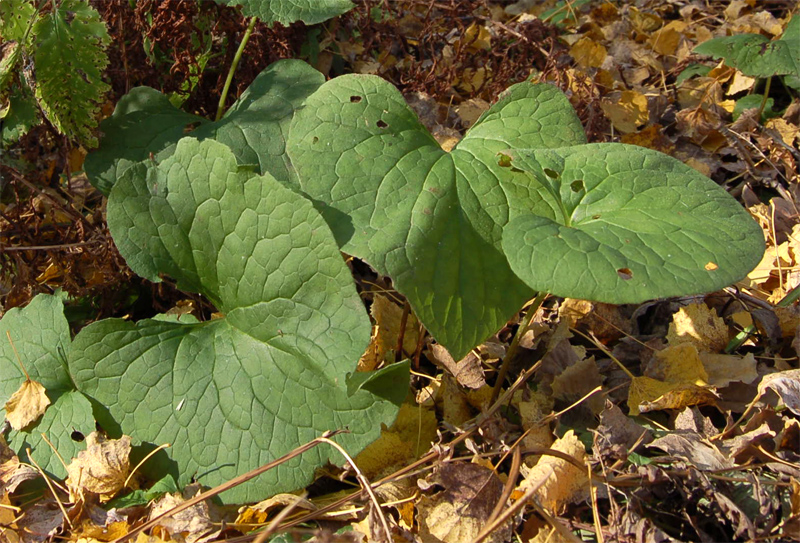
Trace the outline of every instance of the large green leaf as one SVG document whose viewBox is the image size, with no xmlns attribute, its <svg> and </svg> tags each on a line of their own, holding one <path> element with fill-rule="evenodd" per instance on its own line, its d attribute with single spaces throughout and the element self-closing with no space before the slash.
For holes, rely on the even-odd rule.
<svg viewBox="0 0 800 543">
<path fill-rule="evenodd" d="M 122 255 L 134 271 L 155 281 L 163 273 L 175 278 L 181 288 L 205 294 L 226 315 L 223 319 L 194 324 L 148 320 L 136 323 L 107 319 L 84 328 L 74 340 L 70 365 L 79 389 L 105 407 L 124 433 L 153 444 L 169 443 L 183 483 L 196 476 L 202 484 L 215 485 L 269 461 L 328 430 L 347 427 L 351 431 L 339 440 L 354 453 L 378 437 L 382 424 L 391 424 L 407 391 L 407 374 L 393 365 L 348 396 L 348 376 L 369 342 L 370 322 L 330 230 L 309 201 L 285 187 L 268 174 L 259 176 L 239 164 L 229 148 L 215 141 L 186 138 L 178 142 L 174 154 L 160 163 L 139 164 L 129 168 L 113 187 L 108 204 L 108 225 Z M 321 448 L 227 493 L 228 500 L 253 501 L 268 494 L 303 486 L 331 451 Z"/>
<path fill-rule="evenodd" d="M 564 296 L 614 303 L 634 303 L 653 298 L 710 292 L 741 279 L 758 263 L 764 250 L 764 240 L 760 228 L 740 205 L 714 182 L 679 161 L 658 152 L 635 146 L 611 143 L 567 147 L 554 150 L 515 150 L 501 156 L 501 160 L 515 176 L 505 187 L 513 198 L 532 211 L 512 219 L 504 229 L 503 248 L 515 273 L 534 289 Z"/>
<path fill-rule="evenodd" d="M 105 24 L 96 10 L 84 0 L 63 0 L 51 13 L 40 18 L 34 25 L 36 82 L 35 89 L 36 98 L 45 115 L 61 133 L 91 145 L 97 144 L 92 131 L 97 125 L 96 116 L 106 91 L 110 88 L 102 79 L 102 73 L 108 62 L 105 48 L 110 41 Z"/>
<path fill-rule="evenodd" d="M 760 34 L 742 34 L 731 36 L 711 39 L 695 47 L 694 52 L 724 59 L 726 64 L 739 70 L 746 75 L 753 77 L 768 77 L 778 75 L 794 74 L 800 77 L 800 15 L 794 15 L 788 24 L 780 39 L 772 41 Z"/>
<path fill-rule="evenodd" d="M 216 0 L 218 3 L 231 6 L 241 6 L 242 13 L 247 16 L 254 16 L 269 24 L 277 22 L 283 25 L 288 25 L 297 21 L 301 21 L 307 24 L 316 24 L 346 12 L 354 7 L 351 0 Z"/>
<path fill-rule="evenodd" d="M 198 139 L 211 138 L 224 143 L 234 151 L 240 163 L 256 165 L 261 173 L 269 172 L 280 181 L 290 181 L 296 178 L 285 154 L 285 140 L 289 122 L 295 110 L 324 80 L 323 76 L 304 62 L 296 60 L 283 60 L 272 64 L 258 75 L 250 86 L 219 122 L 211 122 L 174 107 L 165 95 L 149 87 L 137 87 L 120 100 L 112 116 L 100 124 L 105 135 L 98 150 L 88 155 L 85 162 L 85 169 L 92 183 L 107 195 L 113 185 L 132 165 L 147 159 L 152 155 L 157 162 L 171 155 L 178 140 L 190 133 Z"/>
<path fill-rule="evenodd" d="M 317 202 L 345 251 L 361 258 L 392 278 L 396 288 L 406 296 L 425 327 L 458 359 L 506 323 L 533 293 L 511 270 L 501 250 L 502 228 L 519 210 L 499 182 L 512 174 L 497 164 L 496 153 L 509 148 L 547 148 L 584 143 L 583 129 L 565 96 L 553 86 L 524 83 L 513 86 L 483 115 L 451 153 L 444 152 L 418 120 L 394 86 L 375 76 L 350 75 L 331 80 L 311 96 L 293 121 L 287 150 L 299 174 L 301 190 Z"/>
<path fill-rule="evenodd" d="M 65 476 L 66 472 L 57 456 L 43 438 L 43 433 L 63 458 L 69 460 L 83 447 L 71 438 L 72 431 L 78 431 L 87 434 L 95 428 L 90 401 L 77 392 L 67 371 L 67 359 L 70 349 L 70 334 L 60 298 L 48 295 L 38 295 L 23 309 L 14 308 L 8 311 L 0 321 L 0 405 L 4 404 L 20 387 L 27 378 L 19 364 L 22 363 L 31 378 L 44 386 L 51 402 L 42 418 L 30 426 L 18 432 L 11 430 L 9 443 L 23 458 L 27 457 L 26 449 L 31 448 L 33 458 L 46 470 L 59 477 Z"/>
<path fill-rule="evenodd" d="M 0 37 L 5 41 L 22 41 L 25 36 L 26 31 L 36 10 L 33 4 L 30 0 L 0 0 Z"/>
</svg>

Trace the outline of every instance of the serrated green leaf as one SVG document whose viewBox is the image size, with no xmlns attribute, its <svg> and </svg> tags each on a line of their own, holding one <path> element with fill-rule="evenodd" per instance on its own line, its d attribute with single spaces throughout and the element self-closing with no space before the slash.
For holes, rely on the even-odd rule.
<svg viewBox="0 0 800 543">
<path fill-rule="evenodd" d="M 274 63 L 260 73 L 249 87 L 219 122 L 211 122 L 175 108 L 164 94 L 148 87 L 140 87 L 133 90 L 120 100 L 113 115 L 100 124 L 105 135 L 98 150 L 88 155 L 84 167 L 92 183 L 107 195 L 116 180 L 135 163 L 148 159 L 151 152 L 156 161 L 163 160 L 173 153 L 177 141 L 196 128 L 191 135 L 199 139 L 212 138 L 232 148 L 240 163 L 257 165 L 261 173 L 269 173 L 281 181 L 291 181 L 296 177 L 285 154 L 285 141 L 289 122 L 294 112 L 311 93 L 323 83 L 325 77 L 305 63 L 297 60 L 284 60 Z"/>
<path fill-rule="evenodd" d="M 97 143 L 92 131 L 97 125 L 96 117 L 104 95 L 110 87 L 102 79 L 102 73 L 108 63 L 105 49 L 110 40 L 107 30 L 97 11 L 83 0 L 63 0 L 55 10 L 39 19 L 34 25 L 36 82 L 35 91 L 37 100 L 45 115 L 62 134 L 93 146 Z"/>
<path fill-rule="evenodd" d="M 679 161 L 658 152 L 635 146 L 611 143 L 568 147 L 552 150 L 508 150 L 506 163 L 511 171 L 516 170 L 516 179 L 506 186 L 507 191 L 533 212 L 512 219 L 504 228 L 503 247 L 512 268 L 531 288 L 562 296 L 614 303 L 637 303 L 649 299 L 714 291 L 744 277 L 759 261 L 764 250 L 764 240 L 760 228 L 740 205 L 714 182 Z"/>
<path fill-rule="evenodd" d="M 249 17 L 255 16 L 268 24 L 276 22 L 286 26 L 297 21 L 301 21 L 309 25 L 319 23 L 348 11 L 354 7 L 352 0 L 215 0 L 221 4 L 231 6 L 241 6 L 242 13 Z"/>
<path fill-rule="evenodd" d="M 581 125 L 565 96 L 553 86 L 524 83 L 513 86 L 483 115 L 451 153 L 444 152 L 418 120 L 394 86 L 375 76 L 350 75 L 331 80 L 311 96 L 293 121 L 287 150 L 300 177 L 300 188 L 319 205 L 345 251 L 363 259 L 393 279 L 394 286 L 407 297 L 417 316 L 432 334 L 457 359 L 502 327 L 533 293 L 514 275 L 501 251 L 502 228 L 517 211 L 499 181 L 511 173 L 497 164 L 496 153 L 510 147 L 557 147 L 585 142 Z"/>
<path fill-rule="evenodd" d="M 711 39 L 695 47 L 694 52 L 724 59 L 726 64 L 739 70 L 746 75 L 752 77 L 766 77 L 789 74 L 800 75 L 800 16 L 793 16 L 780 39 L 771 41 L 767 38 L 758 34 L 742 34 L 731 36 Z"/>
<path fill-rule="evenodd" d="M 59 477 L 65 476 L 66 472 L 57 456 L 42 437 L 43 432 L 62 457 L 68 459 L 73 458 L 81 447 L 69 437 L 74 429 L 89 434 L 94 428 L 94 419 L 89 401 L 75 390 L 67 369 L 66 359 L 70 349 L 70 335 L 61 299 L 51 295 L 38 295 L 23 309 L 15 308 L 8 311 L 0 321 L 0 406 L 4 404 L 27 378 L 20 365 L 20 361 L 32 379 L 43 385 L 51 402 L 41 419 L 33 425 L 20 432 L 11 431 L 9 444 L 23 458 L 27 458 L 26 448 L 31 448 L 33 457 L 42 468 Z"/>
<path fill-rule="evenodd" d="M 22 41 L 25 36 L 27 29 L 36 10 L 33 4 L 28 0 L 0 0 L 0 37 L 5 41 L 14 41 L 18 42 Z"/>
<path fill-rule="evenodd" d="M 268 175 L 260 176 L 238 165 L 232 150 L 215 141 L 186 138 L 178 142 L 174 155 L 159 163 L 131 167 L 113 187 L 108 204 L 108 225 L 122 255 L 136 272 L 155 281 L 161 273 L 174 277 L 182 288 L 206 294 L 226 316 L 222 319 L 196 324 L 146 320 L 136 324 L 112 319 L 87 326 L 74 340 L 70 365 L 80 390 L 107 408 L 124 433 L 153 444 L 171 443 L 170 455 L 178 464 L 182 484 L 194 477 L 209 487 L 268 462 L 329 430 L 348 427 L 351 432 L 336 439 L 355 453 L 379 436 L 381 425 L 392 423 L 408 385 L 395 379 L 391 388 L 375 378 L 350 397 L 346 380 L 369 341 L 370 322 L 330 230 L 311 203 Z M 240 502 L 303 486 L 331 451 L 319 448 L 225 494 L 228 500 Z"/>
</svg>

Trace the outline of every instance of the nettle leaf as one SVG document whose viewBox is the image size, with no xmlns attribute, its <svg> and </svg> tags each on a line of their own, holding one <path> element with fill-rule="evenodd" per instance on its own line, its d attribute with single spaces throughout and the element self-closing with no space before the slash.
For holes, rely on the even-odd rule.
<svg viewBox="0 0 800 543">
<path fill-rule="evenodd" d="M 496 154 L 509 148 L 547 148 L 584 143 L 582 126 L 565 96 L 553 86 L 523 83 L 510 87 L 492 108 L 485 113 L 450 153 L 444 151 L 418 120 L 401 95 L 391 84 L 375 76 L 349 75 L 331 80 L 314 93 L 293 119 L 287 150 L 300 177 L 301 190 L 315 200 L 346 252 L 362 258 L 384 274 L 391 276 L 395 287 L 406 296 L 418 317 L 457 360 L 506 323 L 534 293 L 510 269 L 501 247 L 503 226 L 519 211 L 500 183 L 512 173 L 498 165 Z"/>
<path fill-rule="evenodd" d="M 281 181 L 292 181 L 296 176 L 285 154 L 285 141 L 289 122 L 294 112 L 310 94 L 324 82 L 324 76 L 305 63 L 297 60 L 284 60 L 274 63 L 260 73 L 249 87 L 218 122 L 211 122 L 201 117 L 189 114 L 173 106 L 167 96 L 149 87 L 139 87 L 132 90 L 120 100 L 112 116 L 100 124 L 105 135 L 98 150 L 88 155 L 84 167 L 92 183 L 107 195 L 113 185 L 132 165 L 147 159 L 152 155 L 156 161 L 164 160 L 173 153 L 177 141 L 189 134 L 198 139 L 212 138 L 232 148 L 240 163 L 256 165 L 261 173 L 269 173 Z"/>
<path fill-rule="evenodd" d="M 254 16 L 269 24 L 276 22 L 286 26 L 297 21 L 301 21 L 309 25 L 319 23 L 348 11 L 354 7 L 352 0 L 215 0 L 219 3 L 228 6 L 241 6 L 242 13 L 248 17 Z"/>
<path fill-rule="evenodd" d="M 36 97 L 45 115 L 61 133 L 91 145 L 96 145 L 96 139 L 91 132 L 97 123 L 95 118 L 106 92 L 110 87 L 102 79 L 102 73 L 109 61 L 104 49 L 110 41 L 105 24 L 95 9 L 83 0 L 64 0 L 49 14 L 39 19 L 34 26 L 35 43 Z"/>
<path fill-rule="evenodd" d="M 725 63 L 751 77 L 768 77 L 778 75 L 794 74 L 800 77 L 800 16 L 794 15 L 790 21 L 780 39 L 771 41 L 764 36 L 757 34 L 742 34 L 731 36 L 711 39 L 695 47 L 694 52 L 696 53 L 724 59 Z"/>
<path fill-rule="evenodd" d="M 174 154 L 160 163 L 138 164 L 128 169 L 115 185 L 108 200 L 108 224 L 118 248 L 134 271 L 155 281 L 161 273 L 171 275 L 182 288 L 205 294 L 226 317 L 198 324 L 150 320 L 133 323 L 120 320 L 99 321 L 83 329 L 74 340 L 70 366 L 81 391 L 108 408 L 109 418 L 119 423 L 121 431 L 151 444 L 169 443 L 183 483 L 194 477 L 205 485 L 215 485 L 270 461 L 328 430 L 350 428 L 338 441 L 354 453 L 378 437 L 382 424 L 391 424 L 407 391 L 407 368 L 393 364 L 348 395 L 348 376 L 369 342 L 371 325 L 330 230 L 310 202 L 266 174 L 262 177 L 239 165 L 231 149 L 215 141 L 186 138 L 178 142 Z M 320 447 L 225 495 L 236 502 L 255 501 L 267 494 L 303 487 L 332 451 Z"/>
<path fill-rule="evenodd" d="M 20 365 L 21 361 L 31 379 L 43 385 L 51 402 L 42 418 L 20 432 L 11 431 L 9 444 L 23 458 L 27 458 L 26 449 L 31 448 L 33 457 L 41 467 L 58 477 L 66 477 L 66 471 L 57 456 L 43 438 L 42 433 L 47 437 L 62 457 L 68 460 L 76 455 L 83 447 L 69 436 L 75 431 L 87 434 L 95 428 L 91 404 L 81 393 L 77 392 L 67 369 L 67 359 L 70 349 L 70 334 L 61 299 L 50 295 L 37 295 L 24 309 L 12 308 L 0 320 L 0 406 L 4 405 L 27 379 Z"/>
<path fill-rule="evenodd" d="M 614 303 L 636 303 L 654 298 L 710 292 L 740 280 L 758 263 L 764 250 L 764 240 L 760 228 L 736 200 L 711 180 L 679 161 L 661 153 L 637 146 L 609 143 L 568 147 L 552 150 L 516 150 L 501 154 L 500 160 L 516 175 L 504 188 L 533 213 L 517 216 L 506 225 L 503 236 L 503 248 L 515 273 L 534 289 L 562 296 Z"/>
</svg>

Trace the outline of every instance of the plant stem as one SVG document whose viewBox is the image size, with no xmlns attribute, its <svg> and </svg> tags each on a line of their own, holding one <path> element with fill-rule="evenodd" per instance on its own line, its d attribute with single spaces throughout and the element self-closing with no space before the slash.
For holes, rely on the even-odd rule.
<svg viewBox="0 0 800 543">
<path fill-rule="evenodd" d="M 503 383 L 508 373 L 511 362 L 515 356 L 521 339 L 547 295 L 545 292 L 538 293 L 529 307 L 514 336 L 501 365 L 492 393 L 491 401 L 494 402 L 497 398 L 502 388 Z"/>
<path fill-rule="evenodd" d="M 762 115 L 766 105 L 769 95 L 772 79 L 772 77 L 768 77 L 765 85 L 763 97 L 758 111 L 758 123 L 761 123 Z"/>
<path fill-rule="evenodd" d="M 248 42 L 258 18 L 254 16 L 250 20 L 248 26 L 234 57 L 225 82 L 219 102 L 215 121 L 218 121 L 222 117 L 225 110 L 225 104 L 233 77 L 244 50 Z"/>
</svg>

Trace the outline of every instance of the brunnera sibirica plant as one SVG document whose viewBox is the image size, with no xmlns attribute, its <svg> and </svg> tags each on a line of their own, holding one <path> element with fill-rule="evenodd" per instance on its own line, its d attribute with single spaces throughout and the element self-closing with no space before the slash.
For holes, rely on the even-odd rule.
<svg viewBox="0 0 800 543">
<path fill-rule="evenodd" d="M 155 282 L 168 275 L 182 290 L 204 294 L 225 317 L 206 322 L 166 316 L 135 322 L 115 318 L 92 323 L 71 339 L 59 297 L 42 295 L 24 309 L 10 310 L 0 322 L 0 336 L 9 331 L 32 379 L 42 382 L 53 404 L 33 427 L 11 434 L 12 447 L 32 452 L 54 474 L 63 471 L 39 436 L 45 432 L 64 457 L 73 453 L 70 431 L 90 432 L 96 421 L 113 436 L 127 434 L 140 444 L 140 455 L 164 442 L 174 445 L 145 464 L 152 474 L 172 473 L 184 484 L 191 476 L 208 487 L 250 470 L 331 429 L 348 427 L 340 442 L 354 454 L 379 436 L 381 425 L 392 423 L 407 391 L 408 365 L 399 362 L 372 373 L 353 373 L 370 339 L 370 323 L 340 251 L 356 256 L 390 278 L 432 336 L 458 359 L 502 327 L 538 292 L 621 304 L 712 291 L 741 279 L 758 262 L 765 247 L 760 228 L 731 196 L 709 179 L 671 157 L 643 148 L 615 143 L 589 144 L 568 98 L 552 85 L 524 82 L 509 87 L 449 153 L 442 149 L 391 84 L 375 76 L 345 75 L 326 82 L 321 74 L 299 60 L 284 60 L 269 66 L 219 121 L 212 122 L 177 110 L 158 90 L 134 88 L 101 126 L 105 136 L 84 166 L 93 183 L 108 195 L 107 222 L 121 254 L 136 273 Z M 225 494 L 227 500 L 240 502 L 303 486 L 328 454 L 317 449 Z M 9 344 L 0 349 L 0 395 L 6 400 L 25 379 Z"/>
</svg>

